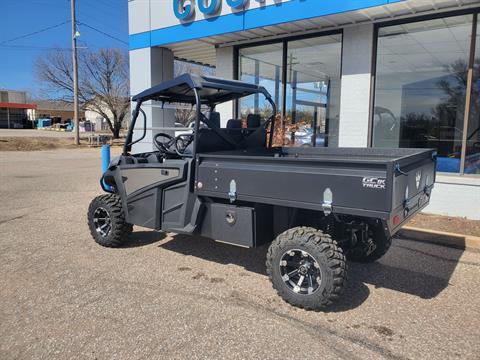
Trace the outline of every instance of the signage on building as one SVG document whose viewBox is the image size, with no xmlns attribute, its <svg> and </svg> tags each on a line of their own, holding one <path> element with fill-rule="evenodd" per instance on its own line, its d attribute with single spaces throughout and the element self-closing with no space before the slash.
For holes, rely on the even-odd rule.
<svg viewBox="0 0 480 360">
<path fill-rule="evenodd" d="M 173 0 L 173 8 L 175 16 L 180 20 L 184 21 L 193 20 L 195 17 L 196 6 L 200 12 L 207 16 L 214 16 L 219 14 L 222 4 L 222 0 Z M 226 0 L 226 4 L 233 10 L 240 10 L 244 8 L 247 4 L 249 0 Z M 266 0 L 255 0 L 260 3 L 264 3 Z"/>
</svg>

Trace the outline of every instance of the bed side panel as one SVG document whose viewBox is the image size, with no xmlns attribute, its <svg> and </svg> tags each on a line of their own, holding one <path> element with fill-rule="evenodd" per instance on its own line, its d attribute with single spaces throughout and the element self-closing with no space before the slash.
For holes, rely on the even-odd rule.
<svg viewBox="0 0 480 360">
<path fill-rule="evenodd" d="M 313 208 L 322 209 L 324 191 L 328 188 L 333 192 L 332 206 L 361 209 L 384 212 L 390 212 L 390 193 L 387 178 L 387 164 L 324 164 L 318 161 L 304 162 L 298 162 L 293 159 L 279 158 L 268 159 L 246 158 L 221 158 L 207 157 L 200 160 L 197 173 L 196 190 L 199 195 L 212 196 L 217 196 L 221 198 L 229 198 L 232 180 L 234 184 L 235 196 L 238 200 L 255 198 L 258 202 L 275 204 L 279 201 L 290 203 L 296 207 Z"/>
</svg>

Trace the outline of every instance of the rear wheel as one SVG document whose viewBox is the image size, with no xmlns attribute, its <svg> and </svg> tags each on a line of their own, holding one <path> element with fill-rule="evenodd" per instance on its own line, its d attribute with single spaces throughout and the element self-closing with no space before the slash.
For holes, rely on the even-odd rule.
<svg viewBox="0 0 480 360">
<path fill-rule="evenodd" d="M 381 224 L 371 224 L 369 228 L 367 239 L 365 242 L 358 242 L 356 246 L 351 249 L 347 252 L 347 256 L 348 260 L 356 262 L 367 263 L 373 262 L 378 260 L 387 253 L 392 243 L 392 237 L 387 235 L 383 229 Z"/>
<path fill-rule="evenodd" d="M 278 236 L 269 247 L 266 264 L 267 272 L 274 287 L 279 295 L 286 301 L 292 305 L 312 310 L 319 310 L 333 303 L 341 294 L 346 281 L 346 263 L 342 250 L 330 236 L 317 229 L 306 227 L 297 227 L 288 230 Z"/>
<path fill-rule="evenodd" d="M 132 225 L 125 222 L 124 214 L 120 198 L 115 194 L 109 194 L 95 197 L 90 204 L 88 212 L 88 222 L 91 234 L 95 241 L 99 244 L 106 247 L 117 247 L 123 244 L 129 237 L 133 229 Z"/>
</svg>

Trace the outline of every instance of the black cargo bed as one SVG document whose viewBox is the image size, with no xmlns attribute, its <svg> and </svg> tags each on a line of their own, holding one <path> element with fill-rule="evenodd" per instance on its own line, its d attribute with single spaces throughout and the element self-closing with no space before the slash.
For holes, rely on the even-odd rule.
<svg viewBox="0 0 480 360">
<path fill-rule="evenodd" d="M 292 157 L 300 159 L 312 159 L 329 162 L 333 161 L 366 162 L 384 163 L 418 156 L 424 158 L 426 152 L 430 152 L 433 150 L 427 149 L 406 148 L 394 149 L 368 148 L 334 148 L 312 147 L 282 147 L 284 148 L 236 150 L 221 151 L 217 152 L 199 154 L 200 157 L 241 157 L 245 156 L 252 157 L 279 157 L 288 158 Z"/>
<path fill-rule="evenodd" d="M 338 213 L 387 219 L 406 201 L 412 199 L 417 202 L 416 196 L 422 192 L 426 185 L 433 185 L 435 173 L 434 151 L 422 149 L 329 148 L 278 148 L 272 149 L 225 151 L 198 155 L 196 178 L 196 191 L 198 195 L 216 198 L 231 199 L 232 180 L 235 184 L 235 200 L 324 211 L 324 193 L 327 188 L 333 193 L 332 210 Z M 421 173 L 419 182 L 415 179 Z M 421 208 L 419 202 L 417 208 Z"/>
</svg>

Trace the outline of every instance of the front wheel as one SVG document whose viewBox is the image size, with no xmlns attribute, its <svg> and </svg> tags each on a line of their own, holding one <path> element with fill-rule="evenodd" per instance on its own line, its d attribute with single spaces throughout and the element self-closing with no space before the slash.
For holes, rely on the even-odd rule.
<svg viewBox="0 0 480 360">
<path fill-rule="evenodd" d="M 125 222 L 124 214 L 120 198 L 116 194 L 100 195 L 93 199 L 88 210 L 88 222 L 90 231 L 92 236 L 97 243 L 106 247 L 118 247 L 127 241 L 133 229 L 132 225 Z"/>
<path fill-rule="evenodd" d="M 271 244 L 268 251 L 266 264 L 267 272 L 274 287 L 279 295 L 286 301 L 292 305 L 311 310 L 319 310 L 331 304 L 341 296 L 346 280 L 346 262 L 342 250 L 330 236 L 317 229 L 306 227 L 297 227 L 288 230 L 279 235 Z"/>
</svg>

